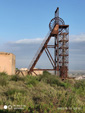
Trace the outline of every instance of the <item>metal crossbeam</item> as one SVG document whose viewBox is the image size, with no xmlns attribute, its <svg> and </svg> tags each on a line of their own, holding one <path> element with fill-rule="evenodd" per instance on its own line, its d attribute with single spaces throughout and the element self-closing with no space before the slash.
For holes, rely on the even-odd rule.
<svg viewBox="0 0 85 113">
<path fill-rule="evenodd" d="M 48 50 L 47 52 L 45 48 L 45 51 L 53 67 L 54 69 L 54 65 L 50 56 L 48 52 Z"/>
</svg>

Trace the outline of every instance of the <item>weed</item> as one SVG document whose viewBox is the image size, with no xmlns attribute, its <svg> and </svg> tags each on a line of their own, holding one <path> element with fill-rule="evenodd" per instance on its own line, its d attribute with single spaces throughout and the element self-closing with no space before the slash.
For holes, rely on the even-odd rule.
<svg viewBox="0 0 85 113">
<path fill-rule="evenodd" d="M 84 113 L 85 111 L 84 107 L 85 105 L 84 101 L 85 95 L 85 80 L 78 81 L 72 80 L 66 80 L 62 81 L 60 78 L 55 75 L 51 75 L 50 73 L 45 71 L 43 74 L 44 75 L 36 76 L 31 76 L 29 75 L 25 77 L 20 77 L 17 75 L 8 76 L 6 73 L 0 73 L 0 104 L 5 105 L 13 105 L 11 104 L 18 105 L 26 105 L 26 106 L 25 110 L 19 111 L 18 110 L 14 112 L 15 113 L 20 113 L 18 112 L 25 113 L 63 113 L 70 113 L 68 112 L 77 113 Z M 63 107 L 72 108 L 72 110 L 68 111 L 70 109 L 66 110 L 60 110 L 56 109 L 59 107 Z M 73 110 L 74 107 L 79 108 L 79 107 L 82 109 L 78 110 Z M 1 112 L 1 113 L 5 113 L 3 109 Z M 8 111 L 9 113 L 14 113 L 12 112 L 12 111 Z"/>
<path fill-rule="evenodd" d="M 25 78 L 23 77 L 21 77 L 17 75 L 12 75 L 11 80 L 13 81 L 17 81 L 15 82 L 20 81 L 25 81 Z"/>
<path fill-rule="evenodd" d="M 37 78 L 38 77 L 28 76 L 26 77 L 27 81 L 26 79 L 26 83 L 29 87 L 31 85 L 36 86 L 39 82 Z"/>
<path fill-rule="evenodd" d="M 6 86 L 8 82 L 7 83 L 7 78 L 8 78 L 6 73 L 2 72 L 4 73 L 0 73 L 0 85 L 2 86 Z"/>
</svg>

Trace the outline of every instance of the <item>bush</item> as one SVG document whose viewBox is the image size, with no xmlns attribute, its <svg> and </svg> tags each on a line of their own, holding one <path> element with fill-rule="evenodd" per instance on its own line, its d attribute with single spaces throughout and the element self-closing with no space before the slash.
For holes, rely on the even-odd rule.
<svg viewBox="0 0 85 113">
<path fill-rule="evenodd" d="M 50 73 L 45 71 L 42 76 L 41 74 L 39 77 L 39 81 L 43 81 L 44 82 L 51 85 L 51 86 L 55 85 L 60 86 L 66 88 L 68 88 L 70 84 L 68 83 L 70 82 L 60 80 L 60 78 L 58 76 L 50 74 Z"/>
<path fill-rule="evenodd" d="M 12 75 L 11 80 L 13 81 L 17 81 L 15 82 L 20 81 L 25 81 L 25 78 L 23 77 L 21 77 L 17 75 Z"/>
<path fill-rule="evenodd" d="M 9 84 L 5 87 L 0 86 L 0 104 L 3 105 L 22 105 L 26 105 L 26 108 L 23 110 L 19 112 L 24 113 L 65 113 L 63 112 L 68 113 L 70 112 L 75 113 L 84 113 L 84 108 L 85 104 L 84 104 L 85 86 L 85 81 L 83 81 L 67 80 L 62 81 L 60 78 L 55 75 L 51 75 L 50 73 L 45 71 L 43 74 L 44 75 L 36 76 L 29 76 L 29 75 L 25 77 L 19 77 L 18 75 L 8 76 L 4 73 L 2 73 L 0 74 L 0 78 L 1 82 L 5 85 L 6 85 L 5 83 L 9 82 Z M 77 107 L 81 108 L 81 110 L 73 110 L 69 111 L 57 109 L 60 107 L 74 108 Z M 3 113 L 4 111 L 5 110 L 1 111 L 0 112 L 2 112 Z M 5 80 L 5 82 L 4 82 L 1 81 Z M 19 111 L 15 112 L 18 113 L 18 112 Z M 6 79 L 1 79 L 4 78 Z M 3 89 L 4 87 L 4 91 Z M 8 111 L 10 112 L 10 110 Z M 11 112 L 12 113 L 12 110 Z"/>
<path fill-rule="evenodd" d="M 6 76 L 8 75 L 4 72 L 2 72 L 1 71 L 0 76 Z"/>
<path fill-rule="evenodd" d="M 0 73 L 0 85 L 2 86 L 6 86 L 7 85 L 7 81 L 8 77 L 6 73 L 2 72 L 4 73 Z"/>
<path fill-rule="evenodd" d="M 29 75 L 26 77 L 26 83 L 27 85 L 31 85 L 36 86 L 39 82 L 38 78 L 35 76 L 36 77 Z"/>
<path fill-rule="evenodd" d="M 44 71 L 43 75 L 40 75 L 39 77 L 39 81 L 42 81 L 49 84 L 56 84 L 56 79 L 58 83 L 58 81 L 57 76 L 53 75 L 52 75 L 48 72 Z"/>
<path fill-rule="evenodd" d="M 85 94 L 85 80 L 78 80 L 80 81 L 76 81 L 74 85 L 73 91 L 82 96 L 84 96 Z"/>
<path fill-rule="evenodd" d="M 80 81 L 76 81 L 76 84 L 75 82 L 74 86 L 76 89 L 81 88 L 84 90 L 85 88 L 85 80 L 78 80 Z"/>
<path fill-rule="evenodd" d="M 16 93 L 22 93 L 23 94 L 27 91 L 24 90 L 14 89 L 10 88 L 12 89 L 8 89 L 5 93 L 6 96 L 8 96 L 12 95 Z"/>
</svg>

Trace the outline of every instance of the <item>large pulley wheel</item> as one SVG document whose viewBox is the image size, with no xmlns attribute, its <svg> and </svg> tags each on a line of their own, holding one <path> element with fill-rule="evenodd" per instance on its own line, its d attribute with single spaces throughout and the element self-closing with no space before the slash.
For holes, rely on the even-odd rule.
<svg viewBox="0 0 85 113">
<path fill-rule="evenodd" d="M 50 21 L 49 26 L 50 31 L 52 31 L 55 25 L 65 25 L 65 23 L 63 19 L 59 17 L 56 17 L 54 18 Z M 58 32 L 60 33 L 63 29 L 61 28 L 60 27 Z"/>
</svg>

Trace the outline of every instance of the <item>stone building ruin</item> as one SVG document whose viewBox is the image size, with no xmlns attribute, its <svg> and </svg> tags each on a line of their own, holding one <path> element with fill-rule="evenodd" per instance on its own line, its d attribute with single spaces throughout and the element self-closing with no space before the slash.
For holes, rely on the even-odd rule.
<svg viewBox="0 0 85 113">
<path fill-rule="evenodd" d="M 11 53 L 1 52 L 0 53 L 0 72 L 4 72 L 8 74 L 9 75 L 14 75 L 15 73 L 15 55 Z"/>
</svg>

